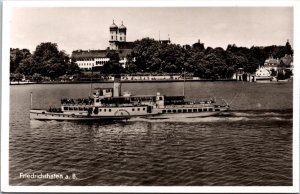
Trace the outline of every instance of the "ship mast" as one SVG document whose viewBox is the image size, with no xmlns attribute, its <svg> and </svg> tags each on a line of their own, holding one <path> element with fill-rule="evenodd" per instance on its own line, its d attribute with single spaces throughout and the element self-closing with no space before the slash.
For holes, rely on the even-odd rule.
<svg viewBox="0 0 300 194">
<path fill-rule="evenodd" d="M 89 97 L 91 97 L 92 93 L 92 88 L 93 74 L 93 66 L 92 68 L 91 77 L 90 84 L 90 88 Z"/>
<path fill-rule="evenodd" d="M 32 92 L 30 92 L 30 109 L 32 109 Z"/>
<path fill-rule="evenodd" d="M 185 96 L 185 78 L 186 66 L 184 64 L 184 76 L 183 74 L 184 78 L 183 89 L 183 96 Z"/>
</svg>

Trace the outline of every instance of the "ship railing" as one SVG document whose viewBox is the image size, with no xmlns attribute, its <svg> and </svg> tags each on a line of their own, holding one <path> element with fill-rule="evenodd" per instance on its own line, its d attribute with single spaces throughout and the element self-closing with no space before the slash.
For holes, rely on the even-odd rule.
<svg viewBox="0 0 300 194">
<path fill-rule="evenodd" d="M 166 105 L 165 108 L 191 108 L 198 107 L 196 108 L 201 107 L 199 108 L 204 107 L 210 107 L 213 105 L 209 104 L 188 104 L 184 105 Z"/>
<path fill-rule="evenodd" d="M 206 100 L 204 101 L 186 101 L 187 104 L 212 104 L 216 102 L 213 100 Z"/>
<path fill-rule="evenodd" d="M 65 106 L 90 106 L 94 104 L 95 103 L 90 103 L 86 104 L 82 103 L 63 103 L 60 105 Z"/>
<path fill-rule="evenodd" d="M 95 101 L 91 98 L 87 98 L 89 99 L 83 98 L 73 99 L 63 98 L 65 99 L 61 99 L 61 104 L 64 105 L 92 105 L 94 102 Z"/>
<path fill-rule="evenodd" d="M 142 104 L 130 103 L 124 103 L 122 104 L 101 104 L 101 107 L 133 107 L 144 106 L 148 106 L 146 104 Z"/>
</svg>

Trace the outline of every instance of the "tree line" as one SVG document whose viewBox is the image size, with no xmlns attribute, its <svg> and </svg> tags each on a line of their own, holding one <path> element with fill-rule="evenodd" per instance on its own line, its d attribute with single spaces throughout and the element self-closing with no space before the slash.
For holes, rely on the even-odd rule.
<svg viewBox="0 0 300 194">
<path fill-rule="evenodd" d="M 243 47 L 239 47 L 234 44 L 228 44 L 226 50 L 220 47 L 214 48 L 210 47 L 206 47 L 199 41 L 192 45 L 184 45 L 160 43 L 161 42 L 149 38 L 145 38 L 134 42 L 134 46 L 131 52 L 127 57 L 127 67 L 123 69 L 119 64 L 120 56 L 115 52 L 108 52 L 107 57 L 111 59 L 102 67 L 96 70 L 103 75 L 124 73 L 129 74 L 139 73 L 150 74 L 161 73 L 178 74 L 185 72 L 192 74 L 197 77 L 210 79 L 231 78 L 238 68 L 243 68 L 245 72 L 254 73 L 258 67 L 263 65 L 266 59 L 271 56 L 275 58 L 280 58 L 287 54 L 293 55 L 293 49 L 288 41 L 284 46 L 279 46 L 275 45 L 263 47 L 253 46 L 251 48 Z M 10 49 L 10 69 L 12 77 L 20 77 L 20 75 L 24 75 L 35 81 L 40 81 L 42 77 L 48 77 L 51 81 L 62 76 L 75 75 L 79 75 L 83 76 L 81 71 L 73 58 L 68 55 L 63 50 L 59 51 L 56 43 L 46 42 L 38 45 L 32 55 L 28 49 Z"/>
<path fill-rule="evenodd" d="M 242 47 L 238 47 L 234 44 L 229 44 L 225 51 L 222 47 L 213 48 L 209 47 L 205 48 L 204 44 L 199 41 L 191 46 L 187 45 L 183 46 L 175 44 L 163 44 L 153 39 L 146 38 L 144 39 L 135 41 L 133 50 L 128 58 L 129 60 L 128 68 L 125 70 L 130 73 L 139 72 L 156 72 L 179 73 L 185 71 L 193 74 L 194 76 L 202 78 L 231 78 L 238 68 L 243 68 L 245 72 L 254 73 L 258 67 L 264 65 L 265 60 L 269 57 L 280 58 L 287 54 L 293 55 L 293 49 L 288 41 L 285 46 L 276 46 L 276 45 L 264 47 L 253 46 L 250 48 Z"/>
<path fill-rule="evenodd" d="M 28 49 L 10 49 L 10 70 L 12 79 L 16 78 L 17 82 L 20 78 L 20 75 L 23 75 L 30 79 L 34 81 L 40 81 L 44 77 L 49 78 L 49 80 L 53 80 L 61 76 L 68 75 L 72 75 L 80 73 L 80 70 L 77 64 L 72 60 L 70 56 L 66 54 L 63 50 L 59 51 L 56 43 L 47 42 L 39 44 L 36 49 L 32 54 Z"/>
</svg>

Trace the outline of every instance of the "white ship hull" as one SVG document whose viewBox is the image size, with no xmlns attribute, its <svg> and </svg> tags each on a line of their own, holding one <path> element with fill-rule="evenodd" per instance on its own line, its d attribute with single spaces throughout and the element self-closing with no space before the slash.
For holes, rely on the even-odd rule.
<svg viewBox="0 0 300 194">
<path fill-rule="evenodd" d="M 153 116 L 153 117 L 160 118 L 188 118 L 205 117 L 214 116 L 218 115 L 222 112 L 225 112 L 223 111 L 217 111 L 213 112 L 206 112 L 190 113 L 181 113 L 169 114 L 165 113 L 167 114 L 161 114 Z"/>
<path fill-rule="evenodd" d="M 188 112 L 187 108 L 187 112 L 183 112 L 179 113 L 177 108 L 175 114 L 172 109 L 172 113 L 167 113 L 167 110 L 171 110 L 169 109 L 154 109 L 152 113 L 148 113 L 132 114 L 129 112 L 122 112 L 120 115 L 120 111 L 109 114 L 96 115 L 92 114 L 93 115 L 87 115 L 87 113 L 77 112 L 78 113 L 63 112 L 59 113 L 55 112 L 50 112 L 43 110 L 30 110 L 30 119 L 39 120 L 61 120 L 84 121 L 91 121 L 114 120 L 127 120 L 133 117 L 140 117 L 163 118 L 190 118 L 215 116 L 229 109 L 228 107 L 222 107 L 217 110 L 213 109 L 209 111 L 193 112 Z"/>
<path fill-rule="evenodd" d="M 87 112 L 79 112 L 81 111 L 75 112 L 51 112 L 44 110 L 30 110 L 30 119 L 39 120 L 68 120 L 87 121 L 91 121 L 112 120 L 126 120 L 132 118 L 130 117 L 135 117 L 149 115 L 158 114 L 156 113 L 147 113 L 145 108 L 145 111 L 142 111 L 144 107 L 140 107 L 140 112 L 134 111 L 136 112 L 131 112 L 130 113 L 129 108 L 110 108 L 112 112 L 105 112 L 97 114 L 93 114 L 92 112 L 89 116 Z M 108 107 L 107 110 L 109 110 Z"/>
<path fill-rule="evenodd" d="M 180 108 L 166 109 L 160 110 L 161 114 L 156 115 L 153 117 L 160 118 L 188 118 L 205 117 L 214 116 L 218 115 L 223 112 L 227 111 L 230 108 L 228 107 L 220 107 L 217 109 L 213 108 L 209 109 L 205 109 L 205 112 L 202 108 L 201 112 L 200 109 L 186 108 Z M 180 113 L 178 110 L 182 110 L 184 109 L 188 110 L 185 112 L 181 111 Z M 170 110 L 170 113 L 168 113 L 168 110 Z M 190 110 L 191 112 L 188 111 Z"/>
<path fill-rule="evenodd" d="M 45 113 L 34 111 L 36 110 L 31 110 L 30 113 L 30 119 L 39 120 L 65 120 L 88 121 L 113 120 L 125 120 L 130 118 L 130 116 L 96 116 L 78 115 L 72 114 L 58 113 L 54 113 L 42 111 Z"/>
</svg>

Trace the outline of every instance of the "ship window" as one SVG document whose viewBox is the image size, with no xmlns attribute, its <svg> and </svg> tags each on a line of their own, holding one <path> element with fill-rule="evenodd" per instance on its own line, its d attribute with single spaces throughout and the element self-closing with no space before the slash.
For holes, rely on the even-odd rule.
<svg viewBox="0 0 300 194">
<path fill-rule="evenodd" d="M 102 109 L 99 109 L 99 112 L 102 112 Z"/>
<path fill-rule="evenodd" d="M 81 107 L 77 108 L 81 111 L 84 109 Z"/>
<path fill-rule="evenodd" d="M 166 110 L 163 110 L 162 113 L 166 113 Z"/>
<path fill-rule="evenodd" d="M 215 111 L 220 111 L 220 109 L 215 109 Z"/>
<path fill-rule="evenodd" d="M 188 112 L 192 112 L 192 109 L 188 109 Z"/>
<path fill-rule="evenodd" d="M 173 113 L 176 113 L 176 110 L 173 110 Z"/>
<path fill-rule="evenodd" d="M 145 108 L 143 108 L 143 111 L 145 111 Z"/>
<path fill-rule="evenodd" d="M 111 112 L 111 109 L 109 109 L 109 112 Z"/>
<path fill-rule="evenodd" d="M 69 107 L 69 110 L 74 110 L 74 108 L 73 107 Z"/>
<path fill-rule="evenodd" d="M 179 108 L 178 113 L 181 113 L 183 111 L 180 109 Z"/>
<path fill-rule="evenodd" d="M 96 102 L 99 103 L 99 99 L 96 99 Z"/>
<path fill-rule="evenodd" d="M 104 109 L 104 112 L 106 112 L 106 109 Z"/>
<path fill-rule="evenodd" d="M 209 108 L 209 111 L 213 111 L 213 109 L 211 108 Z"/>
<path fill-rule="evenodd" d="M 74 110 L 78 110 L 78 108 L 76 107 L 74 107 Z"/>
<path fill-rule="evenodd" d="M 202 109 L 198 109 L 198 112 L 202 112 Z"/>
<path fill-rule="evenodd" d="M 68 107 L 64 107 L 64 110 L 68 110 Z"/>
<path fill-rule="evenodd" d="M 137 108 L 137 111 L 140 111 L 140 108 Z"/>
<path fill-rule="evenodd" d="M 193 109 L 193 112 L 197 112 L 197 109 Z"/>
<path fill-rule="evenodd" d="M 183 109 L 183 113 L 186 113 L 188 111 L 185 109 Z"/>
<path fill-rule="evenodd" d="M 95 107 L 94 110 L 94 114 L 98 114 L 99 110 L 98 107 Z"/>
<path fill-rule="evenodd" d="M 206 107 L 205 109 L 204 107 L 203 111 L 207 111 Z"/>
<path fill-rule="evenodd" d="M 89 109 L 86 107 L 84 107 L 84 110 L 87 111 Z"/>
<path fill-rule="evenodd" d="M 134 107 L 133 109 L 132 107 L 132 111 L 135 111 Z"/>
<path fill-rule="evenodd" d="M 159 97 L 159 100 L 163 100 L 163 98 L 161 97 Z"/>
</svg>

